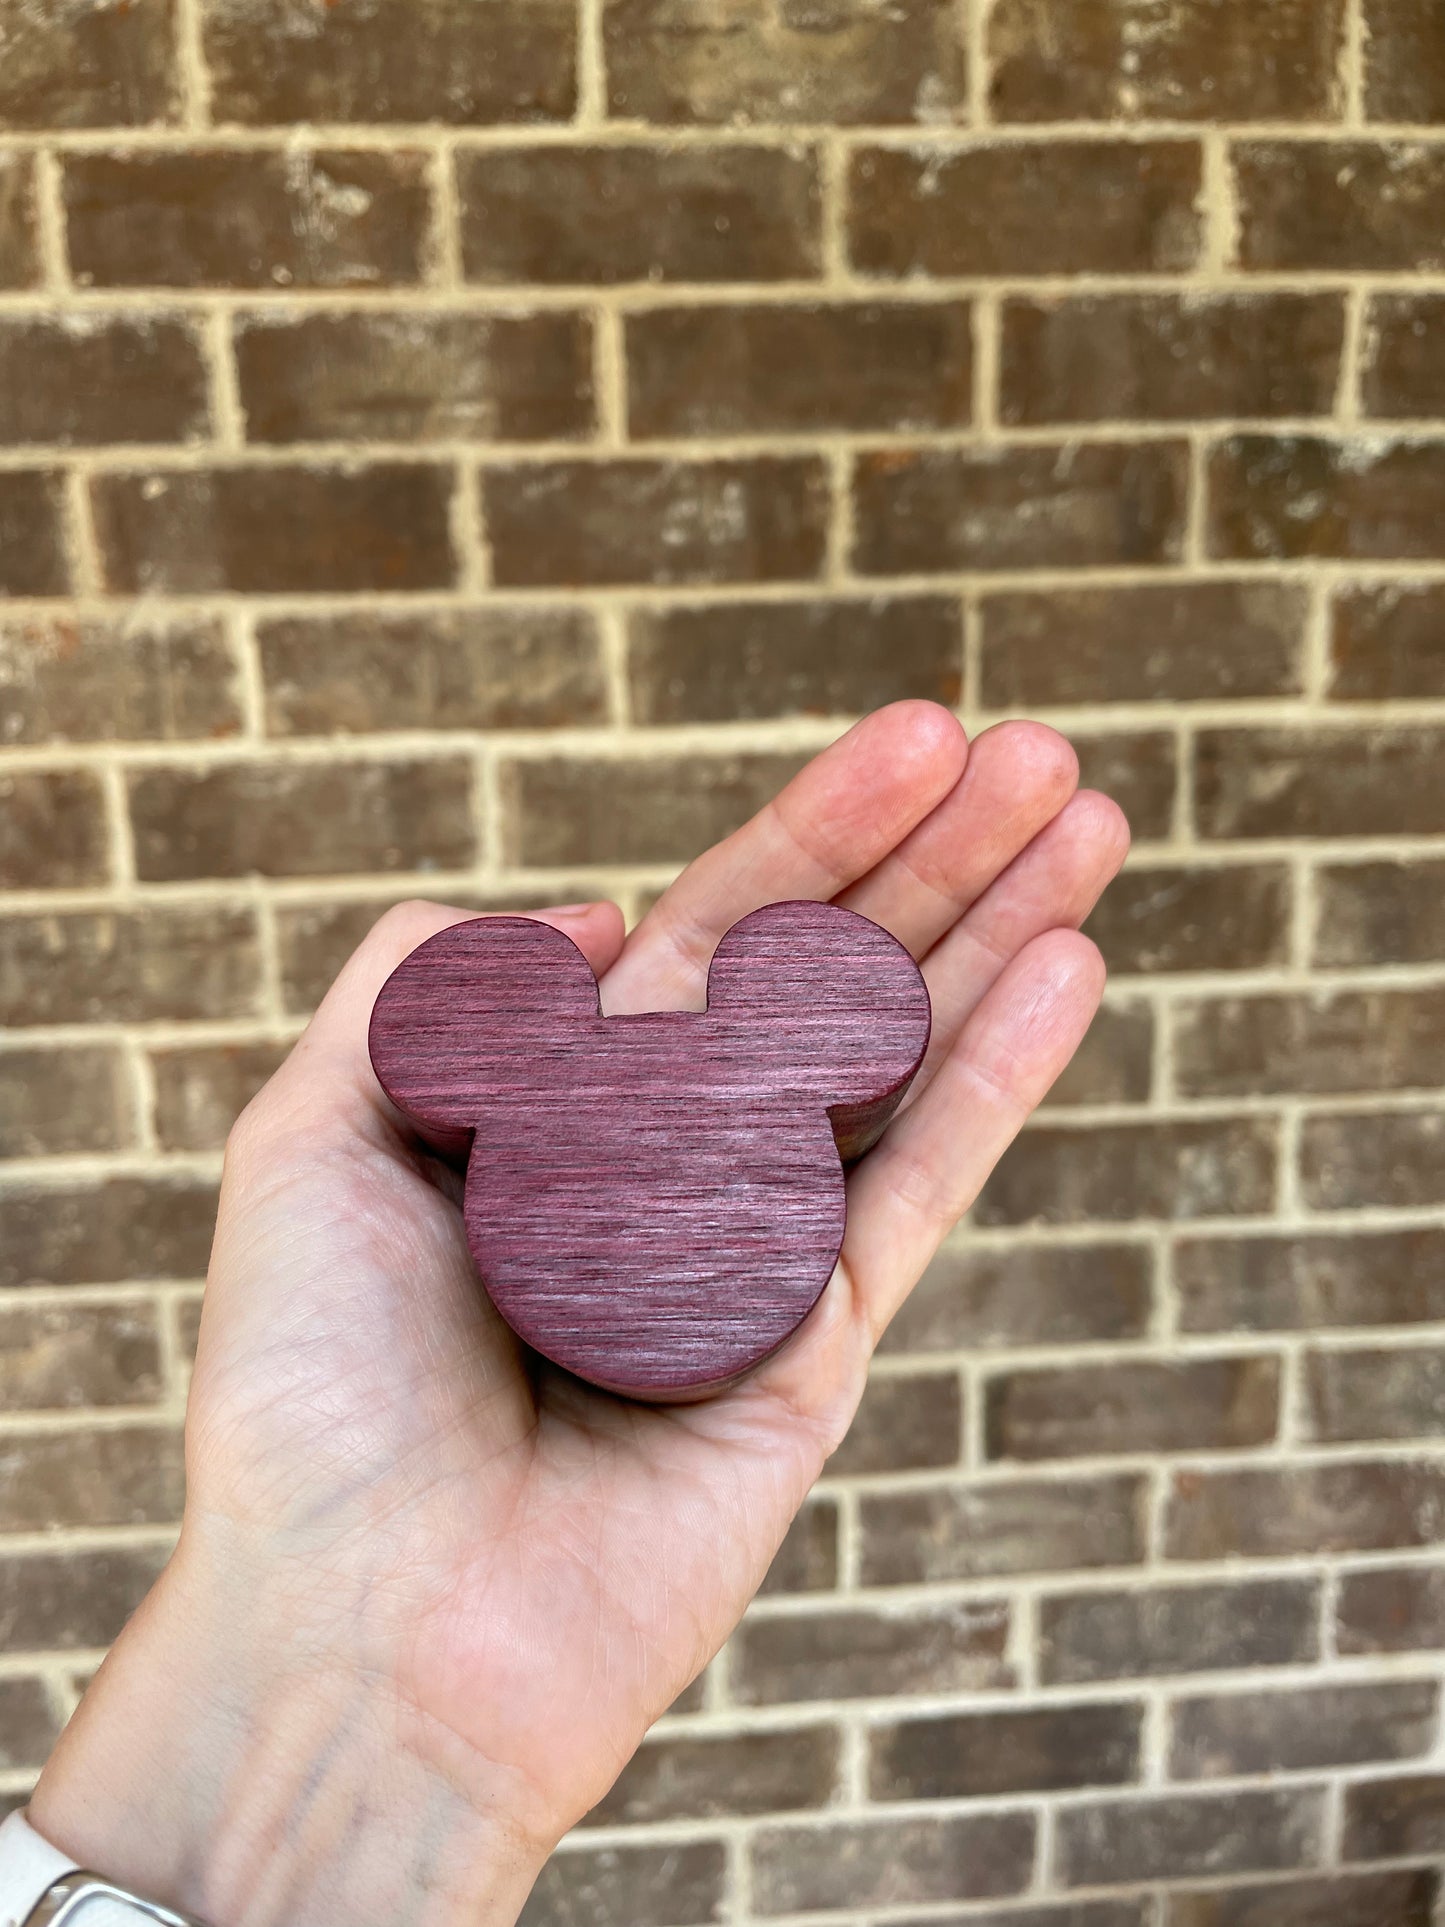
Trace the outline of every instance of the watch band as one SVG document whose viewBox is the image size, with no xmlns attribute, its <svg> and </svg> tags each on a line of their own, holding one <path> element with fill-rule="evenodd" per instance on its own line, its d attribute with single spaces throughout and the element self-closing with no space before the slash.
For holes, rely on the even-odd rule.
<svg viewBox="0 0 1445 1927">
<path fill-rule="evenodd" d="M 201 1927 L 199 1923 L 131 1893 L 88 1871 L 50 1845 L 19 1811 L 0 1824 L 0 1927 L 139 1927 Z"/>
</svg>

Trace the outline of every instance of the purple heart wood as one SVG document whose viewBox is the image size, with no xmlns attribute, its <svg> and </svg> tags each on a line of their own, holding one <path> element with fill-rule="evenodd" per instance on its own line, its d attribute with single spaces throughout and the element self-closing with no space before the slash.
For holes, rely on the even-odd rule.
<svg viewBox="0 0 1445 1927">
<path fill-rule="evenodd" d="M 836 906 L 790 901 L 758 910 L 729 929 L 711 961 L 706 1010 L 603 1017 L 593 970 L 567 936 L 531 918 L 497 917 L 461 922 L 418 947 L 387 980 L 372 1013 L 369 1042 L 375 1072 L 389 1097 L 431 1143 L 454 1153 L 470 1147 L 463 1209 L 469 1245 L 489 1295 L 514 1332 L 543 1356 L 604 1389 L 647 1400 L 684 1401 L 719 1389 L 767 1357 L 798 1327 L 829 1280 L 845 1223 L 844 1165 L 876 1143 L 921 1063 L 931 1030 L 928 994 L 912 957 L 878 925 Z"/>
</svg>

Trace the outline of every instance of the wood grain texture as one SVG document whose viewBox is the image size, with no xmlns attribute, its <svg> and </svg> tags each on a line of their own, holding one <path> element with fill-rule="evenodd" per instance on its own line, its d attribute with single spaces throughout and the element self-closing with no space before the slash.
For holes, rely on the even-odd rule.
<svg viewBox="0 0 1445 1927">
<path fill-rule="evenodd" d="M 463 1207 L 469 1244 L 488 1294 L 514 1331 L 539 1353 L 592 1383 L 634 1397 L 677 1402 L 719 1389 L 767 1357 L 797 1328 L 827 1283 L 841 1245 L 845 1219 L 844 1167 L 878 1139 L 921 1063 L 931 1030 L 928 994 L 911 956 L 878 925 L 833 905 L 790 901 L 758 910 L 728 930 L 711 961 L 706 1010 L 603 1017 L 592 968 L 567 936 L 530 918 L 500 917 L 461 922 L 418 947 L 387 980 L 372 1013 L 369 1050 L 382 1088 L 431 1143 L 453 1152 L 471 1143 Z"/>
</svg>

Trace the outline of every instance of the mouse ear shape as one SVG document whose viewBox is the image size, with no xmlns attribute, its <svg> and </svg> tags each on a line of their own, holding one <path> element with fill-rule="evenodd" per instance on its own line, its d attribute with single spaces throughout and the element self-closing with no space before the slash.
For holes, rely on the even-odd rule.
<svg viewBox="0 0 1445 1927">
<path fill-rule="evenodd" d="M 599 1017 L 599 986 L 586 957 L 564 933 L 533 918 L 498 916 L 467 920 L 438 933 L 409 954 L 386 981 L 372 1010 L 368 1039 L 372 1066 L 389 1099 L 442 1147 L 461 1149 L 478 1121 L 478 1086 L 483 1085 L 489 1098 L 537 1088 L 541 1058 L 575 1040 L 575 1028 Z"/>
<path fill-rule="evenodd" d="M 831 904 L 799 901 L 769 905 L 740 920 L 725 934 L 713 958 L 708 981 L 708 1010 L 754 1032 L 760 1078 L 813 1095 L 827 1107 L 844 1161 L 859 1157 L 881 1134 L 923 1061 L 931 1031 L 931 1007 L 925 983 L 911 955 L 891 934 L 864 917 Z"/>
</svg>

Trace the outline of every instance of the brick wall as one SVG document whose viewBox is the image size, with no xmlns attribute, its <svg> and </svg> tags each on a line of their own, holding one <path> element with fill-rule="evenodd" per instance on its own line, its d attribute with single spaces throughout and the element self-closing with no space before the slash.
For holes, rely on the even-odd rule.
<svg viewBox="0 0 1445 1927">
<path fill-rule="evenodd" d="M 783 1918 L 1054 1927 L 1424 1927 L 1445 1842 L 1445 1128 L 1445 9 L 1440 0 L 12 0 L 0 0 L 0 1152 L 0 1800 L 18 1801 L 90 1668 L 163 1559 L 179 1511 L 181 1406 L 222 1136 L 371 918 L 400 893 L 523 907 L 606 889 L 632 909 L 854 713 L 904 693 L 956 702 L 972 726 L 1021 709 L 1056 720 L 1133 818 L 1137 855 L 1093 925 L 1114 971 L 1107 1011 L 1077 1064 L 888 1336 L 863 1412 L 735 1642 L 543 1876 L 527 1922 L 656 1927 Z"/>
</svg>

